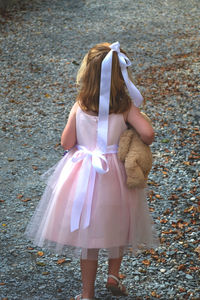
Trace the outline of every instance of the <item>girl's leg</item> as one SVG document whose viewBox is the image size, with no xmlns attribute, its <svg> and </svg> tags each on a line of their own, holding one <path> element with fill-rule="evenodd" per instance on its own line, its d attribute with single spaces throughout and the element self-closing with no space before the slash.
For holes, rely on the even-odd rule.
<svg viewBox="0 0 200 300">
<path fill-rule="evenodd" d="M 86 259 L 81 259 L 80 265 L 81 265 L 82 285 L 82 298 L 93 298 L 95 293 L 94 290 L 94 288 L 96 276 L 98 264 L 98 251 L 96 250 L 88 250 L 88 258 Z M 89 259 L 91 257 L 94 259 Z"/>
<path fill-rule="evenodd" d="M 122 259 L 122 257 L 118 257 L 120 258 L 113 259 L 109 259 L 108 275 L 107 284 L 106 286 L 108 290 L 110 290 L 113 295 L 118 296 L 127 296 L 128 294 L 128 293 L 125 286 L 120 282 L 119 273 L 120 268 Z M 109 276 L 110 275 L 112 276 Z"/>
<path fill-rule="evenodd" d="M 109 258 L 108 265 L 108 273 L 109 275 L 113 275 L 117 277 L 119 277 L 119 272 L 122 260 L 122 257 L 118 257 L 120 258 L 110 259 Z M 110 278 L 108 278 L 109 282 L 111 282 L 115 283 L 114 279 Z"/>
<path fill-rule="evenodd" d="M 127 296 L 128 294 L 128 293 L 125 287 L 119 280 L 119 272 L 123 256 L 123 248 L 120 248 L 119 251 L 119 257 L 117 258 L 109 259 L 108 264 L 108 275 L 112 275 L 110 276 L 108 276 L 107 284 L 107 288 L 111 291 L 113 295 L 123 296 Z M 112 258 L 112 253 L 111 256 Z"/>
<path fill-rule="evenodd" d="M 119 277 L 119 272 L 123 256 L 123 247 L 119 247 L 121 248 L 115 248 L 110 250 L 110 257 L 116 256 L 117 257 L 118 255 L 118 258 L 110 258 L 108 262 L 108 273 L 109 275 L 113 275 L 117 277 Z"/>
</svg>

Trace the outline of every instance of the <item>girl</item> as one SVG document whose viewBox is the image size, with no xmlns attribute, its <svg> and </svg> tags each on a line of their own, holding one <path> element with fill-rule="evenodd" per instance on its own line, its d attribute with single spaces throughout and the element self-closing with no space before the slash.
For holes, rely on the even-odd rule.
<svg viewBox="0 0 200 300">
<path fill-rule="evenodd" d="M 130 62 L 118 42 L 111 45 L 107 43 L 98 44 L 90 50 L 84 58 L 77 76 L 77 80 L 80 86 L 78 97 L 70 113 L 67 124 L 62 134 L 61 144 L 64 149 L 69 151 L 54 168 L 54 172 L 48 181 L 47 187 L 32 219 L 26 230 L 27 236 L 40 246 L 46 245 L 55 248 L 57 252 L 68 253 L 73 249 L 81 252 L 82 293 L 74 298 L 78 300 L 94 300 L 94 285 L 96 276 L 98 260 L 98 253 L 100 249 L 106 249 L 108 254 L 108 276 L 106 288 L 116 295 L 128 296 L 126 289 L 119 279 L 119 271 L 125 248 L 130 247 L 135 251 L 142 246 L 151 247 L 158 243 L 152 229 L 152 222 L 143 190 L 139 189 L 130 190 L 125 186 L 126 178 L 124 166 L 117 158 L 117 147 L 120 136 L 127 127 L 126 123 L 130 123 L 137 131 L 144 142 L 149 145 L 154 141 L 154 132 L 152 127 L 143 117 L 138 107 L 143 99 L 140 93 L 133 84 L 128 73 Z"/>
</svg>

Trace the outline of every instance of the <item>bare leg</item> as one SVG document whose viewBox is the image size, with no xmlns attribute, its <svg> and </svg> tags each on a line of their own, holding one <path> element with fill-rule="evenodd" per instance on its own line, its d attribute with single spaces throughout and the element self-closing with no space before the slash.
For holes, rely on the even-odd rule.
<svg viewBox="0 0 200 300">
<path fill-rule="evenodd" d="M 126 290 L 125 286 L 118 282 L 117 277 L 119 280 L 119 272 L 122 260 L 122 255 L 121 257 L 114 259 L 109 259 L 108 274 L 109 275 L 113 275 L 117 278 L 108 277 L 107 284 L 108 289 L 111 290 L 112 294 L 115 295 L 127 296 L 128 294 L 127 290 Z M 117 286 L 115 288 L 111 287 L 113 286 Z"/>
<path fill-rule="evenodd" d="M 119 272 L 122 260 L 122 257 L 118 257 L 120 258 L 110 259 L 109 258 L 108 273 L 108 274 L 115 275 L 113 276 L 119 277 Z M 111 282 L 115 283 L 114 279 L 110 278 L 109 277 L 109 282 Z"/>
<path fill-rule="evenodd" d="M 81 259 L 81 263 L 80 261 L 81 266 L 82 284 L 82 298 L 93 298 L 95 293 L 94 290 L 95 281 L 96 277 L 97 270 L 98 264 L 98 256 L 97 258 L 97 259 Z M 88 256 L 90 257 L 89 254 Z M 91 249 L 90 251 L 92 251 Z M 96 254 L 98 255 L 98 253 Z"/>
</svg>

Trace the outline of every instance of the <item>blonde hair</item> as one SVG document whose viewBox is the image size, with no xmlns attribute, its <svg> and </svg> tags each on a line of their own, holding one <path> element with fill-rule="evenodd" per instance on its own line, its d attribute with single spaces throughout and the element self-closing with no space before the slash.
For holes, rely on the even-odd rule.
<svg viewBox="0 0 200 300">
<path fill-rule="evenodd" d="M 77 76 L 77 83 L 79 87 L 79 91 L 77 99 L 81 108 L 85 111 L 91 111 L 98 114 L 99 104 L 100 77 L 101 75 L 101 64 L 103 60 L 110 50 L 109 43 L 102 43 L 93 47 L 89 51 L 85 56 L 82 62 L 79 70 Z M 113 51 L 112 68 L 111 83 L 110 100 L 110 104 L 109 113 L 122 113 L 126 111 L 130 108 L 132 102 L 130 98 L 126 89 L 125 83 L 122 75 L 117 53 Z M 122 49 L 119 50 L 123 53 L 126 54 Z"/>
</svg>

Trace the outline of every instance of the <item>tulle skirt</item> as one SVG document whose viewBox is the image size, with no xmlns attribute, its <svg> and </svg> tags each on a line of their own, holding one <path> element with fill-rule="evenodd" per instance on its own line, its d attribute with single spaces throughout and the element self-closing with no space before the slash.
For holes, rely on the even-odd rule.
<svg viewBox="0 0 200 300">
<path fill-rule="evenodd" d="M 70 225 L 72 208 L 76 190 L 79 182 L 79 176 L 80 172 L 84 166 L 83 161 L 73 162 L 72 157 L 76 150 L 71 150 L 48 172 L 42 177 L 46 177 L 47 185 L 43 195 L 26 229 L 25 235 L 28 239 L 32 240 L 35 245 L 52 249 L 59 254 L 65 254 L 68 256 L 81 254 L 83 259 L 96 259 L 100 248 L 103 253 L 107 252 L 109 258 L 116 258 L 122 256 L 125 249 L 135 254 L 139 250 L 143 248 L 150 248 L 158 246 L 158 239 L 153 225 L 153 221 L 149 213 L 145 192 L 143 189 L 128 189 L 125 184 L 126 176 L 123 164 L 118 159 L 116 154 L 107 154 L 106 156 L 109 167 L 109 172 L 102 174 L 97 173 L 96 176 L 92 201 L 92 208 L 90 220 L 90 224 L 86 229 L 82 225 L 86 213 L 87 199 L 85 200 L 80 221 L 80 229 L 71 232 Z M 61 173 L 64 179 L 60 180 Z"/>
</svg>

